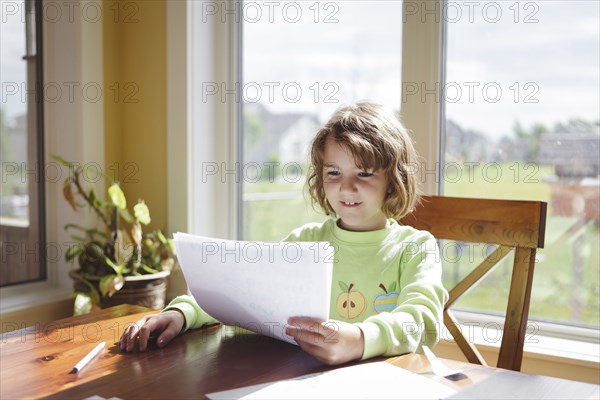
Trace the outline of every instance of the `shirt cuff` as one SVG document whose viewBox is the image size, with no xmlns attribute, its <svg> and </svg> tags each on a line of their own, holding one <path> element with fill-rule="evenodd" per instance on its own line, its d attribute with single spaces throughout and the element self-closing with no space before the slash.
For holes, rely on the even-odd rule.
<svg viewBox="0 0 600 400">
<path fill-rule="evenodd" d="M 183 302 L 181 303 L 177 303 L 169 305 L 164 309 L 160 312 L 165 312 L 171 310 L 177 311 L 182 313 L 184 317 L 184 324 L 182 328 L 181 333 L 186 332 L 189 328 L 189 327 L 194 325 L 196 317 L 196 312 L 193 306 L 187 303 Z"/>
<path fill-rule="evenodd" d="M 383 355 L 386 351 L 387 346 L 383 337 L 380 327 L 376 324 L 372 322 L 364 322 L 355 324 L 361 329 L 364 339 L 364 349 L 363 354 L 361 359 L 364 360 L 378 356 Z"/>
</svg>

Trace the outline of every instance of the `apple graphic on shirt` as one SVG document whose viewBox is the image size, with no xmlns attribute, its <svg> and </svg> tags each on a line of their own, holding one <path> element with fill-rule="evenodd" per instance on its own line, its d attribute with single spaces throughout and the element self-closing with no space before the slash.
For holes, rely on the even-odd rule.
<svg viewBox="0 0 600 400">
<path fill-rule="evenodd" d="M 393 311 L 397 306 L 397 300 L 399 296 L 399 293 L 395 292 L 396 287 L 396 283 L 394 280 L 389 286 L 389 290 L 380 282 L 379 286 L 385 293 L 376 296 L 373 302 L 373 306 L 375 311 L 380 312 L 389 311 Z"/>
<path fill-rule="evenodd" d="M 343 292 L 337 297 L 337 310 L 340 315 L 348 319 L 352 319 L 356 318 L 362 314 L 366 307 L 366 300 L 363 294 L 357 291 L 353 291 L 354 284 L 352 283 L 348 286 L 345 282 L 339 281 L 339 285 Z"/>
</svg>

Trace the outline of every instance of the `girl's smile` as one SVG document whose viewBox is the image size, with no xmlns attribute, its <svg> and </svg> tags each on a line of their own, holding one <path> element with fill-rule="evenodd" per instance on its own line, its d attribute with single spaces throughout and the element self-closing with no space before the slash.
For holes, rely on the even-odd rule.
<svg viewBox="0 0 600 400">
<path fill-rule="evenodd" d="M 361 204 L 363 203 L 358 202 L 350 202 L 340 201 L 341 205 L 345 207 L 356 207 L 360 205 Z"/>
</svg>

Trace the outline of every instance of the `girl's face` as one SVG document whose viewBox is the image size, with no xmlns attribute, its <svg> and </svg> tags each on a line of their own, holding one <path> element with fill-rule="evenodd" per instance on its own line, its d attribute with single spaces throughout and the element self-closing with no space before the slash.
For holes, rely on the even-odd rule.
<svg viewBox="0 0 600 400">
<path fill-rule="evenodd" d="M 340 145 L 333 138 L 328 138 L 325 145 L 323 177 L 325 194 L 329 203 L 339 218 L 341 228 L 352 231 L 370 231 L 382 229 L 387 225 L 387 219 L 381 209 L 386 195 L 387 179 L 383 171 L 363 170 L 355 165 L 354 158 L 350 151 Z"/>
</svg>

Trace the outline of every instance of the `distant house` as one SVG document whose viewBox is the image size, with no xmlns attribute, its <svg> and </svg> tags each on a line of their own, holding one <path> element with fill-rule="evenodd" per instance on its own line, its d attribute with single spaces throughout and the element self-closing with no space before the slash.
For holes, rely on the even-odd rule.
<svg viewBox="0 0 600 400">
<path fill-rule="evenodd" d="M 307 163 L 310 143 L 320 127 L 320 123 L 316 115 L 301 113 L 272 113 L 260 103 L 244 104 L 244 115 L 247 120 L 252 119 L 257 126 L 252 127 L 257 131 L 252 133 L 255 137 L 245 147 L 244 162 L 254 162 L 259 164 L 276 161 L 284 165 L 291 162 Z"/>
<path fill-rule="evenodd" d="M 555 171 L 555 175 L 559 178 L 575 179 L 587 177 L 597 177 L 600 173 L 600 135 L 593 133 L 552 133 L 554 134 L 543 135 L 540 143 L 539 162 L 544 165 L 552 165 Z"/>
<path fill-rule="evenodd" d="M 600 226 L 600 199 L 598 195 L 600 191 L 600 135 L 596 133 L 555 133 L 542 136 L 540 144 L 539 163 L 553 166 L 555 174 L 545 180 L 552 186 L 552 211 L 554 215 L 579 217 L 583 215 L 586 221 L 594 219 L 596 226 Z"/>
</svg>

